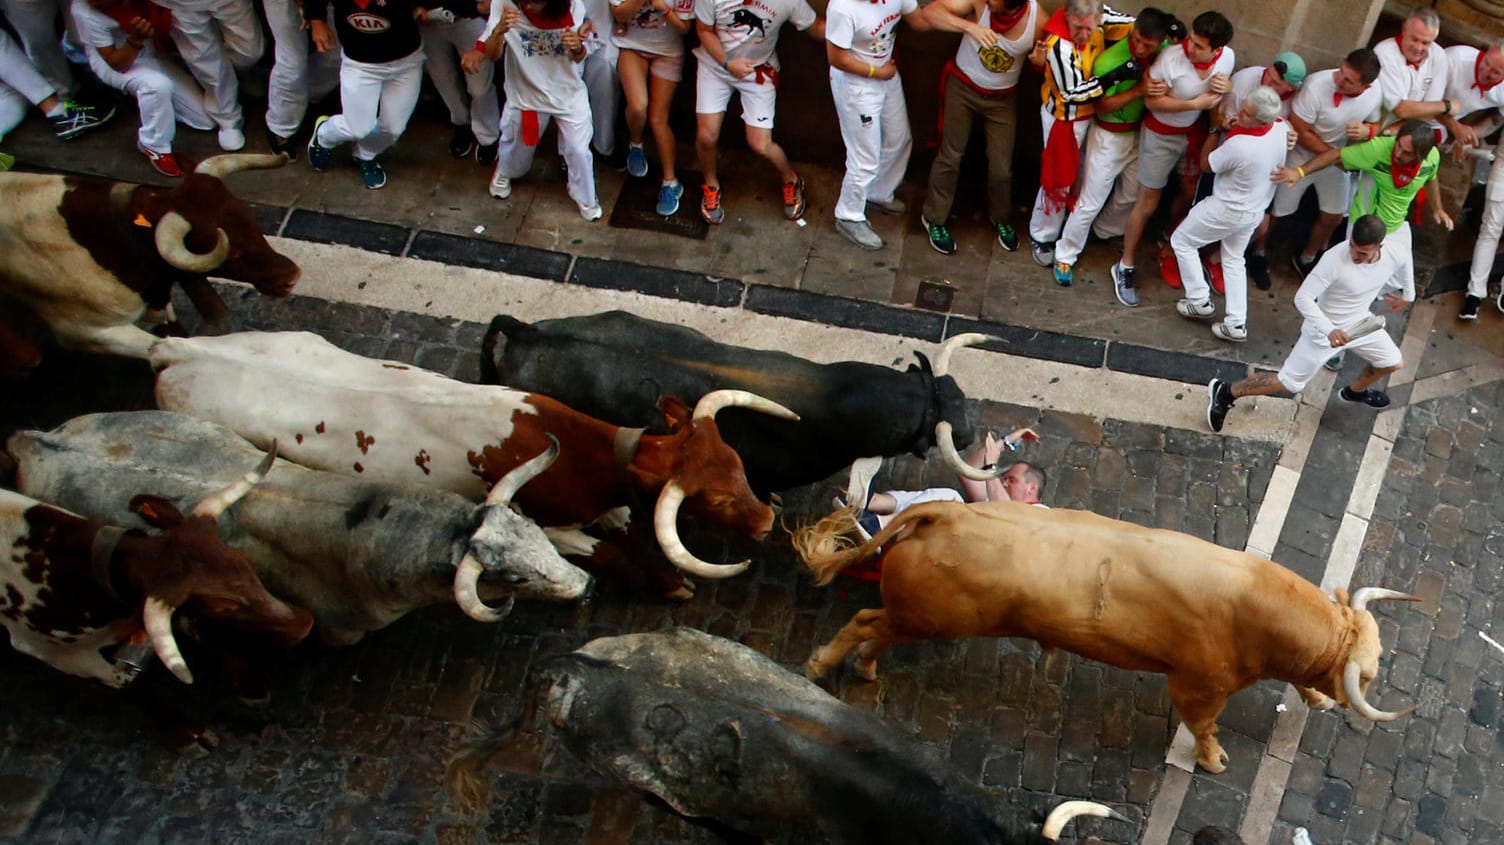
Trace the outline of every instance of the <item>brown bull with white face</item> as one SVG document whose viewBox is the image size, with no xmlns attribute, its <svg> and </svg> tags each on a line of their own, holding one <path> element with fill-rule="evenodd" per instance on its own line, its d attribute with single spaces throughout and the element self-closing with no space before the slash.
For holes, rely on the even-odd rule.
<svg viewBox="0 0 1504 845">
<path fill-rule="evenodd" d="M 1418 600 L 1390 590 L 1361 589 L 1351 599 L 1340 589 L 1335 602 L 1313 584 L 1272 561 L 1172 531 L 1146 528 L 1082 511 L 1050 510 L 1007 502 L 977 504 L 937 503 L 908 508 L 862 546 L 839 550 L 838 537 L 850 523 L 841 514 L 797 533 L 794 543 L 821 585 L 841 569 L 882 553 L 882 608 L 859 611 L 831 642 L 814 652 L 805 666 L 808 677 L 820 677 L 859 645 L 857 669 L 866 679 L 875 678 L 875 660 L 889 644 L 922 639 L 956 639 L 976 636 L 1025 637 L 1121 668 L 1167 674 L 1169 697 L 1196 738 L 1198 762 L 1209 771 L 1222 772 L 1228 759 L 1217 740 L 1215 720 L 1231 694 L 1265 678 L 1289 681 L 1313 709 L 1349 706 L 1367 719 L 1388 721 L 1406 714 L 1378 711 L 1364 699 L 1383 652 L 1377 627 L 1365 604 L 1376 598 Z"/>
<path fill-rule="evenodd" d="M 185 517 L 170 502 L 153 495 L 135 495 L 129 506 L 163 533 L 150 537 L 91 520 L 10 491 L 0 490 L 0 624 L 7 628 L 12 646 L 69 674 L 95 679 L 117 688 L 133 679 L 138 668 L 104 653 L 144 635 L 162 663 L 186 684 L 193 680 L 173 635 L 171 617 L 178 609 L 196 623 L 194 627 L 236 640 L 242 635 L 290 648 L 308 634 L 313 619 L 306 611 L 283 603 L 265 590 L 246 555 L 228 547 L 219 536 L 216 518 L 265 475 L 271 456 L 259 468 L 235 484 L 204 499 Z"/>
<path fill-rule="evenodd" d="M 41 318 L 64 346 L 144 359 L 155 337 L 134 325 L 150 311 L 152 320 L 166 319 L 173 284 L 192 284 L 192 293 L 209 290 L 201 284 L 208 275 L 250 283 L 265 295 L 288 296 L 301 272 L 295 262 L 271 249 L 250 207 L 232 194 L 221 178 L 242 169 L 281 166 L 284 156 L 236 155 L 209 158 L 179 183 L 167 188 L 86 177 L 20 173 L 0 173 L 0 296 L 15 300 Z M 37 362 L 37 349 L 0 325 L 0 371 L 14 375 Z"/>
</svg>

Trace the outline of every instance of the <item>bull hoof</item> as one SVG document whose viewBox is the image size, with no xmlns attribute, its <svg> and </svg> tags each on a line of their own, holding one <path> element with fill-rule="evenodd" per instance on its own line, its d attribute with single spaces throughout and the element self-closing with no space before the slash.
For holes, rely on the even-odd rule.
<svg viewBox="0 0 1504 845">
<path fill-rule="evenodd" d="M 877 680 L 876 661 L 859 661 L 854 664 L 854 668 L 858 676 L 867 681 L 871 682 Z"/>
<path fill-rule="evenodd" d="M 1198 763 L 1207 771 L 1214 774 L 1224 772 L 1230 759 L 1226 752 L 1218 744 L 1212 749 L 1212 753 L 1204 753 L 1198 757 Z"/>
</svg>

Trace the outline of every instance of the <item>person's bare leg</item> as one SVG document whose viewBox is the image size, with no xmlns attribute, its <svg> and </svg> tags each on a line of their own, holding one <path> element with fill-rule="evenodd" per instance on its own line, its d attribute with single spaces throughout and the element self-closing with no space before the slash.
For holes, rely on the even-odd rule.
<svg viewBox="0 0 1504 845">
<path fill-rule="evenodd" d="M 1150 218 L 1156 210 L 1164 189 L 1154 189 L 1141 186 L 1139 195 L 1130 214 L 1125 227 L 1123 251 L 1120 262 L 1124 268 L 1135 267 L 1134 257 L 1140 240 Z"/>
<path fill-rule="evenodd" d="M 1302 261 L 1313 260 L 1324 252 L 1333 232 L 1342 219 L 1342 215 L 1329 214 L 1322 212 L 1313 226 L 1310 237 L 1300 257 Z"/>
<path fill-rule="evenodd" d="M 882 492 L 873 492 L 865 506 L 866 510 L 874 514 L 883 515 L 891 515 L 897 511 L 897 499 L 890 494 Z"/>
<path fill-rule="evenodd" d="M 719 188 L 717 168 L 718 141 L 725 112 L 709 114 L 701 113 L 697 115 L 696 148 L 699 164 L 703 174 L 703 183 L 707 186 Z"/>
<path fill-rule="evenodd" d="M 746 131 L 746 139 L 749 146 L 753 151 L 767 159 L 778 171 L 783 182 L 791 182 L 798 178 L 797 174 L 790 164 L 783 148 L 772 139 L 771 129 L 747 126 Z"/>
<path fill-rule="evenodd" d="M 1258 372 L 1251 376 L 1233 383 L 1230 387 L 1234 399 L 1248 396 L 1271 395 L 1290 392 L 1280 381 L 1275 374 L 1270 372 Z"/>
<path fill-rule="evenodd" d="M 1397 370 L 1398 366 L 1379 369 L 1375 369 L 1372 365 L 1365 364 L 1364 368 L 1351 384 L 1349 390 L 1360 393 L 1379 380 Z"/>
</svg>

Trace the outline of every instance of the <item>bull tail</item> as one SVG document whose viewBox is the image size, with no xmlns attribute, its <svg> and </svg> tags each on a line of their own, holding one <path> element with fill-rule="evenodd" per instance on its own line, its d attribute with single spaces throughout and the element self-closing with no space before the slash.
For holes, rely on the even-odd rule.
<svg viewBox="0 0 1504 845">
<path fill-rule="evenodd" d="M 917 519 L 927 516 L 927 508 L 919 507 L 906 509 L 890 521 L 888 525 L 866 542 L 856 546 L 850 536 L 854 523 L 854 509 L 850 507 L 837 511 L 793 533 L 792 544 L 805 564 L 813 573 L 815 586 L 827 585 L 838 571 L 874 557 L 883 546 Z"/>
<path fill-rule="evenodd" d="M 529 328 L 527 324 L 505 314 L 497 314 L 491 321 L 483 338 L 480 363 L 480 381 L 484 384 L 501 384 L 496 355 L 498 347 L 504 345 L 506 335 L 510 332 L 515 332 Z"/>
<path fill-rule="evenodd" d="M 518 731 L 518 722 L 514 720 L 496 728 L 488 729 L 478 722 L 472 722 L 471 729 L 472 736 L 450 760 L 446 769 L 446 783 L 451 795 L 461 809 L 472 812 L 479 809 L 488 792 L 479 770 L 496 756 L 515 749 L 520 739 L 525 739 Z"/>
</svg>

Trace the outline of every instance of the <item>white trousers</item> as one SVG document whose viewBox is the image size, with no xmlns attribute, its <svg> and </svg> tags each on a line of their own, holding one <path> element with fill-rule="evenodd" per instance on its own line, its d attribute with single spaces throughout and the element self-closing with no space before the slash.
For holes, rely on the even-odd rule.
<svg viewBox="0 0 1504 845">
<path fill-rule="evenodd" d="M 322 124 L 316 134 L 320 146 L 331 147 L 354 142 L 354 157 L 359 160 L 372 160 L 394 145 L 405 129 L 417 102 L 421 87 L 424 54 L 420 48 L 406 57 L 387 63 L 362 63 L 343 56 L 340 74 L 340 86 L 343 111 Z"/>
<path fill-rule="evenodd" d="M 1244 252 L 1253 233 L 1262 219 L 1262 210 L 1251 212 L 1232 211 L 1219 197 L 1211 196 L 1195 205 L 1173 233 L 1170 243 L 1175 253 L 1186 298 L 1198 303 L 1210 299 L 1211 290 L 1206 280 L 1198 250 L 1203 246 L 1220 241 L 1226 303 L 1225 324 L 1229 326 L 1247 326 L 1247 282 Z"/>
<path fill-rule="evenodd" d="M 159 154 L 172 152 L 176 121 L 199 130 L 213 129 L 216 125 L 205 109 L 203 92 L 187 71 L 175 64 L 161 60 L 148 50 L 138 55 L 131 67 L 124 73 L 114 70 L 101 58 L 96 50 L 89 48 L 90 68 L 104 84 L 133 96 L 136 100 L 141 118 L 138 141 L 142 147 Z"/>
<path fill-rule="evenodd" d="M 1045 208 L 1045 191 L 1041 188 L 1036 197 L 1031 216 L 1029 230 L 1031 240 L 1041 243 L 1055 243 L 1060 237 L 1067 213 L 1066 209 L 1062 208 L 1047 212 Z M 1041 106 L 1040 112 L 1044 140 L 1047 145 L 1055 120 L 1053 113 L 1046 106 Z M 1084 145 L 1091 120 L 1081 119 L 1073 122 L 1072 126 L 1078 146 Z"/>
<path fill-rule="evenodd" d="M 55 88 L 34 67 L 20 46 L 4 30 L 0 30 L 0 140 L 22 122 L 29 109 L 56 93 Z"/>
<path fill-rule="evenodd" d="M 1089 230 L 1109 198 L 1119 201 L 1113 185 L 1120 177 L 1126 181 L 1131 179 L 1135 197 L 1137 182 L 1132 173 L 1137 148 L 1138 132 L 1110 132 L 1093 121 L 1087 133 L 1083 163 L 1078 179 L 1079 193 L 1073 210 L 1069 213 L 1055 247 L 1056 262 L 1075 265 L 1086 243 Z"/>
<path fill-rule="evenodd" d="M 220 128 L 238 127 L 243 123 L 235 68 L 248 68 L 258 60 L 264 49 L 264 37 L 250 0 L 216 0 L 183 4 L 169 1 L 163 4 L 172 11 L 173 21 L 171 35 L 185 64 L 205 92 L 205 110 Z"/>
<path fill-rule="evenodd" d="M 619 49 L 606 38 L 599 49 L 592 50 L 583 62 L 582 72 L 592 112 L 593 132 L 592 147 L 603 156 L 611 156 L 615 150 L 616 138 L 616 118 L 622 97 L 622 92 L 617 67 Z"/>
<path fill-rule="evenodd" d="M 866 219 L 865 205 L 869 199 L 885 202 L 892 200 L 901 181 L 911 153 L 912 141 L 900 74 L 888 80 L 868 79 L 832 68 L 830 72 L 831 85 L 846 153 L 845 172 L 835 210 L 837 220 L 861 221 Z"/>
<path fill-rule="evenodd" d="M 338 87 L 341 55 L 337 48 L 321 53 L 314 50 L 308 33 L 305 29 L 300 3 L 295 0 L 262 0 L 274 44 L 274 62 L 268 84 L 266 122 L 267 128 L 281 138 L 291 138 L 304 121 L 310 101 L 322 99 Z"/>
<path fill-rule="evenodd" d="M 590 147 L 593 130 L 590 113 L 566 114 L 540 113 L 536 114 L 539 122 L 538 131 L 541 137 L 551 121 L 558 121 L 558 149 L 567 167 L 569 196 L 583 209 L 599 206 Z M 502 110 L 500 141 L 497 172 L 510 179 L 517 179 L 526 174 L 531 167 L 537 148 L 523 143 L 522 136 L 523 112 L 508 102 Z"/>
<path fill-rule="evenodd" d="M 72 26 L 65 0 L 0 0 L 0 9 L 18 36 L 29 60 L 56 93 L 66 96 L 75 89 L 74 77 L 68 62 L 62 51 L 56 22 L 60 14 L 68 28 Z M 0 65 L 9 63 L 9 57 L 0 60 Z"/>
<path fill-rule="evenodd" d="M 1467 293 L 1480 298 L 1487 298 L 1487 283 L 1496 255 L 1501 235 L 1504 231 L 1504 154 L 1504 150 L 1496 150 L 1496 158 L 1490 169 L 1485 194 L 1485 206 L 1472 259 Z"/>
<path fill-rule="evenodd" d="M 425 24 L 421 26 L 423 49 L 426 56 L 426 72 L 449 111 L 451 126 L 469 126 L 478 143 L 486 145 L 495 143 L 499 138 L 500 107 L 494 82 L 494 62 L 482 62 L 476 73 L 463 73 L 457 58 L 473 48 L 487 23 L 486 18 L 463 18 L 451 23 Z"/>
</svg>

